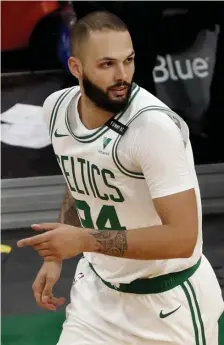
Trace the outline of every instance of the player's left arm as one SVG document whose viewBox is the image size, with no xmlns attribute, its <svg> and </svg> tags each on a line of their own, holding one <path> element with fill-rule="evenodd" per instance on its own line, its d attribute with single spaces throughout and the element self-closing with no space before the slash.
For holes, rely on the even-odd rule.
<svg viewBox="0 0 224 345">
<path fill-rule="evenodd" d="M 150 122 L 145 124 L 132 139 L 130 145 L 130 158 L 139 165 L 143 173 L 157 213 L 161 221 L 161 225 L 157 225 L 134 229 L 122 230 L 103 230 L 84 229 L 59 223 L 53 224 L 43 224 L 32 227 L 36 230 L 54 230 L 37 236 L 20 241 L 19 246 L 31 245 L 47 260 L 52 260 L 52 257 L 63 259 L 77 255 L 83 252 L 96 252 L 112 256 L 144 260 L 154 260 L 192 257 L 198 236 L 198 222 L 197 205 L 192 174 L 190 170 L 182 137 L 179 130 L 168 116 L 156 112 L 150 115 Z"/>
<path fill-rule="evenodd" d="M 197 239 L 198 231 L 197 209 L 194 190 L 189 188 L 189 190 L 153 200 L 156 210 L 162 221 L 162 225 L 158 225 L 147 227 L 122 231 L 106 231 L 88 230 L 89 234 L 95 239 L 96 243 L 90 239 L 89 244 L 89 249 L 86 245 L 86 251 L 93 251 L 113 256 L 136 259 L 149 260 L 157 260 L 177 258 L 187 258 L 192 256 Z"/>
<path fill-rule="evenodd" d="M 133 141 L 133 157 L 139 164 L 143 172 L 156 210 L 161 220 L 162 224 L 138 229 L 131 229 L 127 231 L 99 231 L 89 230 L 90 235 L 97 241 L 98 247 L 97 251 L 109 255 L 139 259 L 148 259 L 152 260 L 159 259 L 184 258 L 192 256 L 197 241 L 198 233 L 198 219 L 197 204 L 192 174 L 187 159 L 185 147 L 182 136 L 178 128 L 168 116 L 164 114 L 154 113 L 148 127 L 141 129 Z"/>
</svg>

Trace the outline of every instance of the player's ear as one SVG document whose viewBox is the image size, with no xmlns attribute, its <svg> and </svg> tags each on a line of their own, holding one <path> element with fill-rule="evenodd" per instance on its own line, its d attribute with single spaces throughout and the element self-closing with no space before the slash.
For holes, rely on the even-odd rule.
<svg viewBox="0 0 224 345">
<path fill-rule="evenodd" d="M 69 57 L 68 62 L 68 66 L 70 71 L 72 75 L 76 77 L 78 79 L 80 79 L 82 75 L 82 68 L 81 61 L 78 59 L 74 57 Z"/>
</svg>

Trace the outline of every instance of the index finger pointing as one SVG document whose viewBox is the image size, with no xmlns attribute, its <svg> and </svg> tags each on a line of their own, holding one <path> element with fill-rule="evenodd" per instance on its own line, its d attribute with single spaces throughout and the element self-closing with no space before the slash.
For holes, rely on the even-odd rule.
<svg viewBox="0 0 224 345">
<path fill-rule="evenodd" d="M 30 237 L 25 239 L 23 239 L 17 242 L 17 246 L 19 247 L 34 246 L 32 245 L 43 244 L 41 243 L 46 242 L 49 236 L 48 233 L 46 233 L 39 235 Z"/>
</svg>

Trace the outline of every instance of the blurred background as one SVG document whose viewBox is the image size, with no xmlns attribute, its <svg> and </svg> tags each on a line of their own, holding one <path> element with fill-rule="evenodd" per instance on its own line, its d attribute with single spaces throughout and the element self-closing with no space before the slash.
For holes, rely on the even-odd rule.
<svg viewBox="0 0 224 345">
<path fill-rule="evenodd" d="M 108 10 L 119 16 L 127 25 L 131 33 L 136 54 L 136 66 L 135 81 L 164 102 L 188 123 L 202 197 L 204 232 L 204 251 L 214 268 L 221 286 L 224 292 L 224 147 L 223 122 L 224 39 L 224 2 L 151 1 L 1 1 L 1 10 L 1 168 L 2 256 L 2 345 L 45 345 L 54 345 L 61 330 L 61 324 L 64 318 L 64 307 L 58 313 L 50 313 L 40 310 L 35 304 L 32 294 L 31 285 L 41 265 L 41 261 L 31 249 L 18 250 L 15 244 L 19 238 L 31 235 L 30 224 L 42 221 L 53 221 L 57 219 L 65 185 L 51 145 L 46 127 L 43 120 L 42 105 L 47 96 L 57 90 L 78 84 L 70 74 L 66 65 L 69 54 L 70 24 L 93 10 Z M 69 300 L 69 292 L 78 258 L 66 261 L 61 279 L 55 291 Z M 48 331 L 48 336 L 41 338 L 44 331 Z"/>
</svg>

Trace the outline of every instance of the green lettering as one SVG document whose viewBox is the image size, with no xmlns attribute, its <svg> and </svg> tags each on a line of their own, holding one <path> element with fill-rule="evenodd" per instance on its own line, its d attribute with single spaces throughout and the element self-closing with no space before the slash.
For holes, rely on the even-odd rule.
<svg viewBox="0 0 224 345">
<path fill-rule="evenodd" d="M 117 193 L 118 197 L 113 196 L 115 195 L 109 194 L 111 200 L 115 202 L 123 202 L 124 200 L 124 198 L 122 194 L 118 188 L 110 184 L 109 183 L 107 180 L 106 176 L 107 174 L 110 175 L 111 178 L 115 179 L 115 178 L 114 174 L 110 171 L 106 169 L 103 169 L 102 172 L 103 179 L 106 186 L 110 188 L 115 190 Z"/>
<path fill-rule="evenodd" d="M 104 205 L 103 205 L 97 218 L 96 223 L 98 229 L 101 230 L 126 230 L 126 227 L 122 226 L 121 225 L 120 223 L 114 206 Z M 89 206 L 86 201 L 82 200 L 76 200 L 76 206 L 80 221 L 82 225 L 83 226 L 81 227 L 94 229 L 94 226 L 93 221 L 91 215 L 91 211 Z M 80 211 L 83 211 L 84 215 L 84 219 L 80 214 Z"/>
<path fill-rule="evenodd" d="M 68 177 L 70 176 L 68 172 L 66 171 L 64 163 L 66 161 L 68 161 L 68 156 L 61 156 L 62 168 L 63 171 L 68 184 L 70 188 L 70 190 L 75 192 L 76 191 L 75 188 L 71 185 Z"/>
<path fill-rule="evenodd" d="M 112 206 L 104 205 L 101 210 L 96 222 L 97 228 L 100 230 L 126 230 L 126 227 L 122 226 L 121 225 L 118 218 L 116 211 L 114 206 Z"/>
<path fill-rule="evenodd" d="M 83 190 L 79 189 L 79 186 L 78 186 L 75 174 L 75 168 L 74 159 L 75 158 L 71 157 L 72 172 L 74 183 L 76 187 L 78 193 L 81 194 L 85 194 Z"/>
<path fill-rule="evenodd" d="M 89 182 L 92 192 L 95 198 L 96 198 L 96 195 L 93 187 L 92 182 L 90 171 L 90 164 L 88 160 L 87 162 L 87 169 Z"/>
<path fill-rule="evenodd" d="M 91 170 L 93 178 L 93 182 L 96 192 L 97 196 L 101 199 L 103 200 L 107 200 L 109 199 L 108 195 L 104 194 L 104 196 L 101 196 L 99 190 L 98 190 L 94 174 L 94 170 L 96 171 L 98 175 L 100 175 L 100 171 L 98 167 L 96 165 L 92 164 L 91 166 Z"/>
<path fill-rule="evenodd" d="M 78 215 L 79 215 L 79 218 L 82 225 L 82 227 L 87 228 L 94 229 L 94 227 L 93 222 L 91 217 L 90 208 L 86 201 L 82 200 L 76 200 L 75 203 Z M 80 211 L 83 211 L 84 215 L 85 218 L 82 218 L 80 214 Z"/>
<path fill-rule="evenodd" d="M 85 159 L 79 158 L 78 157 L 77 161 L 80 162 L 81 166 L 81 175 L 82 179 L 86 194 L 89 195 L 89 194 L 85 181 L 84 169 Z"/>
</svg>

